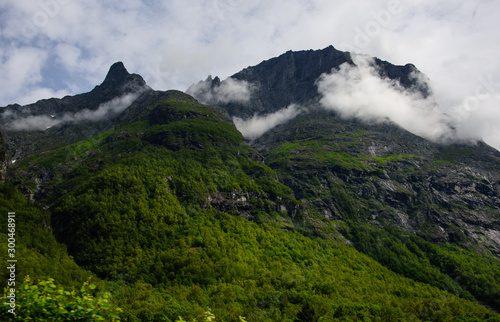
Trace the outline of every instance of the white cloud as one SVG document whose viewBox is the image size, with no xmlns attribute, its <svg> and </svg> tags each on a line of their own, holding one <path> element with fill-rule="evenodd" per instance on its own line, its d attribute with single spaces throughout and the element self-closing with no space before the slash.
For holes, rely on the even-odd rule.
<svg viewBox="0 0 500 322">
<path fill-rule="evenodd" d="M 229 78 L 212 87 L 211 77 L 206 81 L 190 86 L 186 92 L 187 94 L 191 95 L 201 102 L 207 104 L 218 105 L 216 104 L 238 103 L 245 104 L 249 102 L 253 91 L 256 85 L 252 85 L 246 81 Z"/>
<path fill-rule="evenodd" d="M 8 130 L 15 131 L 22 131 L 45 130 L 59 124 L 69 122 L 93 121 L 97 121 L 114 117 L 122 112 L 131 105 L 140 94 L 140 92 L 124 95 L 102 104 L 95 110 L 90 110 L 86 109 L 73 114 L 53 115 L 40 115 L 25 117 L 17 117 L 10 111 L 2 114 L 2 118 L 9 120 L 6 126 Z"/>
<path fill-rule="evenodd" d="M 55 52 L 58 61 L 63 65 L 74 70 L 78 70 L 79 60 L 81 56 L 81 49 L 75 46 L 66 44 L 64 43 L 56 45 Z"/>
<path fill-rule="evenodd" d="M 490 92 L 482 90 L 478 96 L 468 96 L 461 105 L 455 107 L 455 111 L 452 115 L 457 125 L 457 133 L 459 138 L 466 139 L 472 138 L 475 139 L 482 139 L 486 142 L 495 147 L 500 147 L 500 129 L 498 121 L 500 120 L 500 93 Z"/>
<path fill-rule="evenodd" d="M 351 55 L 356 67 L 346 63 L 341 65 L 339 70 L 328 74 L 323 74 L 317 82 L 318 90 L 323 97 L 320 102 L 324 108 L 334 110 L 346 118 L 358 118 L 367 122 L 385 122 L 389 120 L 411 132 L 422 137 L 436 141 L 442 141 L 451 137 L 453 133 L 448 125 L 449 121 L 438 108 L 432 98 L 424 98 L 422 93 L 405 89 L 396 81 L 380 77 L 376 69 L 374 60 L 365 56 Z M 417 80 L 421 77 L 415 76 Z"/>
<path fill-rule="evenodd" d="M 25 131 L 40 130 L 44 130 L 58 124 L 62 122 L 61 120 L 57 120 L 45 115 L 38 116 L 32 116 L 25 118 L 20 119 L 16 119 L 6 126 L 8 130 L 17 131 Z"/>
<path fill-rule="evenodd" d="M 75 114 L 71 117 L 73 121 L 77 122 L 86 120 L 91 121 L 96 121 L 112 117 L 118 115 L 126 109 L 135 101 L 142 91 L 133 93 L 129 93 L 102 104 L 98 106 L 97 110 L 90 110 L 86 109 Z"/>
<path fill-rule="evenodd" d="M 229 78 L 220 83 L 219 87 L 215 91 L 215 97 L 218 102 L 225 103 L 235 102 L 240 103 L 247 103 L 250 99 L 253 87 L 255 87 L 245 81 Z"/>
<path fill-rule="evenodd" d="M 279 125 L 284 124 L 297 116 L 305 111 L 298 106 L 293 104 L 285 108 L 273 113 L 267 115 L 261 116 L 256 115 L 251 118 L 246 120 L 236 117 L 233 118 L 233 121 L 236 127 L 242 134 L 245 138 L 250 140 L 254 140 L 261 136 L 268 131 Z"/>
<path fill-rule="evenodd" d="M 3 75 L 0 79 L 0 97 L 11 99 L 13 99 L 16 94 L 26 95 L 27 89 L 43 80 L 42 69 L 47 58 L 46 52 L 40 49 L 33 47 L 9 47 L 1 52 L 2 55 L 0 61 L 0 75 Z"/>
</svg>

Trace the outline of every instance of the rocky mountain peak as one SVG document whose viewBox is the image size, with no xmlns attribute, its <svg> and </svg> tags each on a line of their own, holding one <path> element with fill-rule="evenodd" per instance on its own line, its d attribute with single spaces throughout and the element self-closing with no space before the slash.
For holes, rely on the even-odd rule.
<svg viewBox="0 0 500 322">
<path fill-rule="evenodd" d="M 130 74 L 125 67 L 123 63 L 124 62 L 119 61 L 119 62 L 114 63 L 110 68 L 105 79 L 105 81 L 118 80 L 123 79 L 129 76 Z"/>
<path fill-rule="evenodd" d="M 120 61 L 115 63 L 111 66 L 103 83 L 94 90 L 107 92 L 111 91 L 116 92 L 115 94 L 135 92 L 143 88 L 147 87 L 146 83 L 143 78 L 139 75 L 135 74 L 130 74 L 124 66 L 123 62 Z"/>
</svg>

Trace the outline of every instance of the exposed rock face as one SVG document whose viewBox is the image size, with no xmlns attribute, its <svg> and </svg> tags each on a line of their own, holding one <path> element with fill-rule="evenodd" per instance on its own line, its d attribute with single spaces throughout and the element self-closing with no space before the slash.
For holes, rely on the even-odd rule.
<svg viewBox="0 0 500 322">
<path fill-rule="evenodd" d="M 220 192 L 207 196 L 207 206 L 209 205 L 214 208 L 223 212 L 234 213 L 247 218 L 253 218 L 252 211 L 262 208 L 262 205 L 255 204 L 255 201 L 267 199 L 264 195 L 259 194 L 252 192 L 232 191 L 230 192 Z M 279 199 L 273 201 L 267 200 L 268 204 L 265 209 L 269 212 L 273 212 L 280 213 L 293 218 L 299 213 L 299 206 L 290 202 L 291 201 Z"/>
<path fill-rule="evenodd" d="M 246 217 L 250 217 L 251 210 L 257 209 L 257 207 L 250 202 L 251 197 L 248 193 L 240 191 L 234 191 L 232 192 L 220 192 L 216 194 L 210 195 L 207 198 L 208 204 L 216 209 L 221 211 L 230 213 L 235 212 Z"/>
<path fill-rule="evenodd" d="M 350 53 L 340 51 L 331 46 L 321 50 L 313 50 L 293 52 L 289 51 L 278 57 L 264 61 L 256 66 L 246 68 L 230 77 L 232 79 L 248 82 L 252 87 L 252 94 L 247 104 L 230 103 L 217 105 L 230 115 L 245 118 L 258 114 L 264 114 L 271 113 L 286 107 L 291 104 L 302 104 L 313 105 L 317 104 L 320 98 L 316 84 L 317 79 L 324 73 L 329 73 L 344 63 L 354 64 Z M 409 88 L 417 85 L 412 75 L 413 72 L 419 73 L 415 66 L 408 64 L 404 66 L 396 66 L 381 60 L 375 59 L 380 75 L 398 81 L 404 87 Z M 209 85 L 204 87 L 213 90 L 222 84 L 218 77 L 213 79 L 210 77 L 203 81 Z M 417 88 L 427 94 L 429 88 Z"/>
<path fill-rule="evenodd" d="M 434 242 L 450 242 L 469 247 L 483 245 L 495 254 L 500 255 L 500 196 L 499 192 L 500 178 L 500 152 L 480 142 L 476 145 L 443 145 L 427 141 L 395 126 L 383 125 L 367 125 L 357 121 L 344 122 L 333 114 L 322 113 L 310 114 L 300 117 L 267 133 L 252 144 L 264 155 L 267 163 L 279 173 L 282 181 L 293 189 L 297 199 L 301 199 L 318 214 L 330 219 L 348 219 L 357 218 L 377 226 L 395 225 L 405 230 L 422 236 Z"/>
<path fill-rule="evenodd" d="M 136 92 L 141 90 L 145 88 L 150 89 L 146 84 L 144 80 L 140 75 L 127 73 L 128 72 L 122 62 L 117 62 L 111 66 L 105 79 L 101 85 L 95 87 L 91 93 L 102 96 L 109 97 L 109 99 L 128 93 Z M 104 97 L 104 102 L 106 99 Z"/>
</svg>

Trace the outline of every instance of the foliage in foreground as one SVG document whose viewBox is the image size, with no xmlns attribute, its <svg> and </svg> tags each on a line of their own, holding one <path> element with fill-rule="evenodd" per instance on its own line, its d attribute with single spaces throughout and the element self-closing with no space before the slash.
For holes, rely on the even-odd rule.
<svg viewBox="0 0 500 322">
<path fill-rule="evenodd" d="M 61 287 L 56 286 L 53 279 L 44 280 L 34 284 L 28 276 L 23 283 L 19 286 L 16 298 L 16 305 L 15 314 L 9 313 L 10 306 L 5 305 L 1 306 L 0 313 L 0 317 L 5 321 L 68 321 L 72 320 L 79 321 L 120 321 L 119 314 L 122 310 L 114 307 L 109 303 L 109 293 L 101 294 L 97 296 L 91 295 L 97 286 L 88 281 L 78 290 L 74 290 L 68 291 Z M 8 291 L 6 288 L 2 298 L 3 301 L 7 301 Z"/>
</svg>

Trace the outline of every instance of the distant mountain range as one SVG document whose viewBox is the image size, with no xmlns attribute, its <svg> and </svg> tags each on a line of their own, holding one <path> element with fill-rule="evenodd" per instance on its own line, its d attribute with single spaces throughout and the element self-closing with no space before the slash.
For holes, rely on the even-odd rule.
<svg viewBox="0 0 500 322">
<path fill-rule="evenodd" d="M 24 258 L 18 276 L 52 277 L 65 288 L 94 275 L 101 290 L 111 290 L 113 307 L 123 307 L 122 320 L 175 320 L 180 316 L 203 320 L 209 306 L 219 319 L 235 320 L 242 316 L 248 321 L 316 321 L 323 319 L 437 320 L 451 318 L 499 319 L 495 311 L 500 309 L 500 153 L 483 142 L 454 139 L 454 124 L 437 110 L 428 80 L 414 65 L 396 66 L 381 60 L 338 51 L 331 46 L 322 50 L 289 52 L 243 70 L 224 80 L 209 77 L 185 91 L 153 91 L 139 75 L 129 73 L 121 62 L 112 65 L 104 82 L 89 93 L 0 108 L 0 122 L 2 129 L 0 209 L 19 212 L 19 252 Z"/>
</svg>

